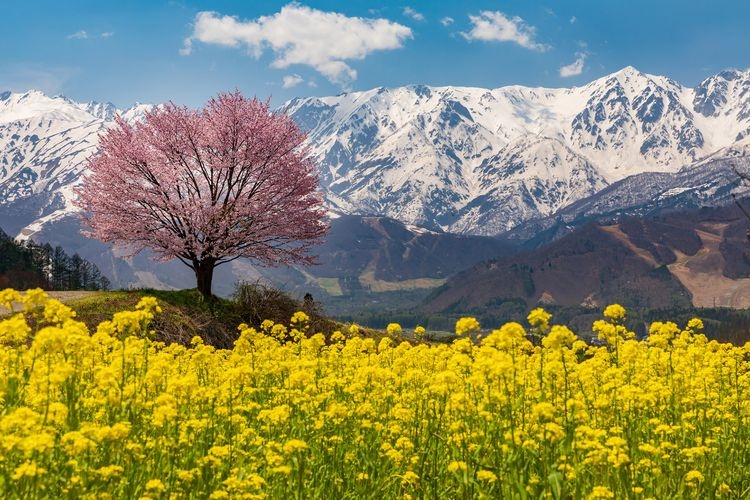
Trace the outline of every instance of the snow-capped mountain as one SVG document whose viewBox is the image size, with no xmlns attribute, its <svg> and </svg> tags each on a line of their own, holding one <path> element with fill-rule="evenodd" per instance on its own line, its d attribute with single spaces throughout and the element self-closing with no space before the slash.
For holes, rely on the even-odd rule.
<svg viewBox="0 0 750 500">
<path fill-rule="evenodd" d="M 592 196 L 582 199 L 547 217 L 526 221 L 503 235 L 507 239 L 524 242 L 526 247 L 533 248 L 557 239 L 592 221 L 611 224 L 625 217 L 637 217 L 652 216 L 680 210 L 731 204 L 734 195 L 747 197 L 750 191 L 737 175 L 732 164 L 725 158 L 715 160 L 706 160 L 686 167 L 675 173 L 648 172 L 628 177 L 611 185 Z"/>
<path fill-rule="evenodd" d="M 694 160 L 702 153 L 705 142 L 702 134 L 695 124 L 688 104 L 691 92 L 668 78 L 643 74 L 629 67 L 614 74 L 591 83 L 580 89 L 581 93 L 587 96 L 585 107 L 575 115 L 571 122 L 562 124 L 563 133 L 567 136 L 576 150 L 590 159 L 603 170 L 610 181 L 615 181 L 640 171 L 672 171 L 690 161 Z"/>
<path fill-rule="evenodd" d="M 728 70 L 706 79 L 695 89 L 693 100 L 693 107 L 696 113 L 696 120 L 706 131 L 706 135 L 711 138 L 713 142 L 726 146 L 732 141 L 738 141 L 750 135 L 750 71 Z"/>
<path fill-rule="evenodd" d="M 64 216 L 75 210 L 71 203 L 75 195 L 73 190 L 81 181 L 86 158 L 96 151 L 99 134 L 113 123 L 114 117 L 119 114 L 126 120 L 140 120 L 148 106 L 141 105 L 122 111 L 110 103 L 78 103 L 61 96 L 50 97 L 38 91 L 24 93 L 0 92 L 0 206 L 2 210 L 3 228 L 14 233 L 32 234 L 43 224 Z"/>
<path fill-rule="evenodd" d="M 516 225 L 513 221 L 524 221 L 535 218 L 539 214 L 551 214 L 575 201 L 595 194 L 607 185 L 606 181 L 591 163 L 557 139 L 547 137 L 526 135 L 512 141 L 496 154 L 484 160 L 479 169 L 479 189 L 481 194 L 459 210 L 457 219 L 451 226 L 451 231 L 465 233 L 482 232 L 487 235 L 498 231 L 485 231 L 490 228 L 510 228 Z"/>
<path fill-rule="evenodd" d="M 382 88 L 333 96 L 295 99 L 280 107 L 309 132 L 309 145 L 319 164 L 322 188 L 333 213 L 387 216 L 412 225 L 451 232 L 496 235 L 527 221 L 548 217 L 624 179 L 644 172 L 674 174 L 750 136 L 750 71 L 726 71 L 706 79 L 693 90 L 662 76 L 647 75 L 629 67 L 580 87 L 552 89 L 513 86 L 491 89 L 415 85 L 391 89 Z M 86 158 L 96 150 L 98 136 L 119 115 L 128 121 L 138 121 L 151 106 L 140 104 L 123 111 L 108 103 L 83 103 L 33 92 L 0 94 L 0 225 L 8 232 L 27 236 L 72 211 L 73 190 L 84 174 Z"/>
<path fill-rule="evenodd" d="M 547 216 L 626 177 L 645 172 L 673 172 L 741 139 L 750 127 L 750 71 L 728 71 L 707 79 L 693 90 L 662 76 L 647 75 L 629 67 L 578 88 L 550 89 L 513 86 L 495 89 L 413 86 L 348 93 L 333 97 L 294 99 L 281 107 L 309 132 L 309 143 L 320 164 L 322 183 L 331 206 L 341 212 L 386 215 L 409 223 L 454 232 L 495 235 L 530 219 Z"/>
</svg>

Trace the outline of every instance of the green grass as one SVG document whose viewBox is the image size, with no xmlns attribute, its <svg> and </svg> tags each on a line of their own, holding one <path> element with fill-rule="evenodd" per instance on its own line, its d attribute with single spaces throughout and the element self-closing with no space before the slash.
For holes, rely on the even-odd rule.
<svg viewBox="0 0 750 500">
<path fill-rule="evenodd" d="M 157 299 L 162 309 L 162 313 L 157 315 L 152 325 L 158 341 L 188 345 L 193 337 L 200 336 L 206 343 L 219 348 L 232 348 L 238 333 L 237 327 L 242 323 L 253 325 L 264 319 L 270 319 L 276 322 L 287 322 L 293 313 L 298 310 L 304 310 L 304 306 L 282 292 L 278 292 L 278 297 L 267 300 L 260 305 L 260 311 L 235 301 L 216 297 L 206 301 L 196 289 L 172 291 L 149 289 L 100 292 L 96 292 L 85 298 L 64 301 L 77 312 L 77 319 L 85 323 L 92 332 L 96 330 L 98 324 L 111 319 L 116 312 L 133 309 L 140 299 L 145 296 L 151 296 Z M 322 315 L 312 322 L 311 327 L 329 336 L 336 329 L 348 329 L 348 326 Z M 362 328 L 363 336 L 379 339 L 386 335 L 382 331 Z"/>
<path fill-rule="evenodd" d="M 199 336 L 209 343 L 218 347 L 230 347 L 236 335 L 237 327 L 243 320 L 240 307 L 235 302 L 217 297 L 206 301 L 196 289 L 173 291 L 146 289 L 135 290 L 99 292 L 85 298 L 65 302 L 76 311 L 78 319 L 83 321 L 93 332 L 99 323 L 110 319 L 114 313 L 133 308 L 143 296 L 153 296 L 158 300 L 163 311 L 155 320 L 154 326 L 157 333 L 157 339 L 168 343 L 175 342 L 187 345 L 194 336 Z"/>
<path fill-rule="evenodd" d="M 333 297 L 339 297 L 343 295 L 343 292 L 339 282 L 339 278 L 326 278 L 320 277 L 316 278 L 317 284 L 328 294 Z"/>
</svg>

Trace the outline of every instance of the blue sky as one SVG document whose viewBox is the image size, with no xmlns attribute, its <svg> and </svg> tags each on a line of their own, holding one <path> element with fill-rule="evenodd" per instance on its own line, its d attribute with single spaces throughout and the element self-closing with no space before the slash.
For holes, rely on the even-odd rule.
<svg viewBox="0 0 750 500">
<path fill-rule="evenodd" d="M 376 2 L 363 0 L 286 2 L 264 1 L 71 1 L 7 0 L 0 9 L 0 89 L 23 90 L 34 88 L 80 100 L 110 100 L 119 106 L 171 100 L 197 107 L 219 91 L 238 88 L 250 96 L 270 97 L 275 104 L 298 95 L 326 95 L 381 86 L 397 86 L 414 83 L 495 87 L 513 84 L 556 87 L 582 84 L 630 64 L 647 73 L 663 74 L 690 86 L 727 67 L 744 69 L 750 66 L 750 1 L 647 0 L 451 1 Z"/>
</svg>

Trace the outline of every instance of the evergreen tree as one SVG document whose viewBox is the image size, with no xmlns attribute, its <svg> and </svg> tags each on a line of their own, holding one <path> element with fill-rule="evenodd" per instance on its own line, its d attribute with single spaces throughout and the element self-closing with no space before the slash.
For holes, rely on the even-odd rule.
<svg viewBox="0 0 750 500">
<path fill-rule="evenodd" d="M 83 288 L 82 279 L 82 275 L 83 259 L 76 253 L 69 259 L 68 272 L 68 279 L 67 290 L 78 290 Z"/>
<path fill-rule="evenodd" d="M 24 289 L 40 287 L 46 290 L 107 290 L 110 286 L 110 280 L 100 272 L 97 266 L 76 254 L 70 258 L 60 245 L 53 248 L 50 244 L 39 245 L 31 240 L 23 242 L 17 242 L 6 234 L 0 228 L 0 289 L 8 287 L 19 289 Z"/>
<path fill-rule="evenodd" d="M 61 246 L 57 245 L 54 249 L 51 255 L 51 280 L 50 288 L 53 290 L 61 290 L 65 288 L 68 265 L 68 257 Z"/>
</svg>

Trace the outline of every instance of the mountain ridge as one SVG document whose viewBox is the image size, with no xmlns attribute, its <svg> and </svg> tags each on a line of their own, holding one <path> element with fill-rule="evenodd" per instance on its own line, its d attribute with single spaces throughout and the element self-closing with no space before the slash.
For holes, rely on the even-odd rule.
<svg viewBox="0 0 750 500">
<path fill-rule="evenodd" d="M 79 103 L 64 96 L 48 96 L 39 91 L 34 90 L 24 93 L 0 92 L 0 212 L 5 220 L 4 229 L 13 228 L 18 236 L 28 237 L 45 224 L 69 215 L 77 210 L 73 205 L 74 189 L 80 182 L 85 172 L 87 158 L 97 150 L 99 135 L 113 123 L 114 116 L 118 115 L 128 122 L 138 121 L 150 106 L 137 105 L 124 110 L 117 109 L 110 103 Z"/>
<path fill-rule="evenodd" d="M 510 86 L 488 89 L 473 87 L 412 85 L 345 93 L 335 96 L 297 98 L 283 104 L 278 111 L 289 113 L 309 134 L 308 143 L 319 166 L 322 188 L 332 213 L 391 217 L 408 224 L 457 233 L 495 235 L 511 230 L 529 220 L 547 217 L 619 180 L 646 172 L 674 172 L 750 135 L 750 71 L 727 70 L 707 78 L 694 88 L 685 87 L 670 78 L 643 73 L 630 66 L 577 87 L 561 88 Z M 71 212 L 73 192 L 85 170 L 84 159 L 96 150 L 98 136 L 118 114 L 131 123 L 138 120 L 153 106 L 138 104 L 124 111 L 109 103 L 78 103 L 63 96 L 48 97 L 37 90 L 24 93 L 0 92 L 0 206 L 13 204 L 16 214 L 24 211 L 15 200 L 45 192 L 50 200 L 43 211 L 31 207 L 21 232 L 25 238 L 46 222 Z M 66 149 L 57 149 L 49 143 L 64 144 Z"/>
<path fill-rule="evenodd" d="M 720 207 L 678 211 L 644 217 L 624 217 L 615 222 L 600 223 L 589 221 L 565 235 L 534 249 L 488 260 L 454 275 L 425 302 L 423 309 L 428 312 L 485 311 L 506 303 L 522 301 L 527 308 L 548 304 L 565 306 L 602 307 L 614 302 L 633 308 L 712 307 L 750 307 L 750 255 L 746 234 L 748 221 L 735 205 Z"/>
<path fill-rule="evenodd" d="M 631 66 L 579 87 L 553 89 L 512 86 L 491 89 L 414 85 L 389 89 L 384 87 L 330 97 L 295 98 L 281 107 L 309 132 L 309 143 L 320 164 L 324 190 L 331 206 L 345 213 L 376 214 L 446 231 L 479 234 L 499 234 L 533 218 L 549 215 L 613 182 L 644 172 L 674 172 L 732 144 L 750 125 L 750 71 L 726 71 L 708 78 L 692 90 L 668 78 L 641 73 Z M 551 156 L 529 154 L 521 165 L 496 160 L 509 157 L 517 144 L 538 141 L 558 142 L 571 157 L 564 160 L 561 152 Z M 543 166 L 571 162 L 588 165 L 588 190 L 558 182 L 562 174 Z M 508 178 L 508 168 L 530 172 L 519 185 Z M 552 192 L 545 198 L 562 202 L 545 204 L 543 196 L 524 196 L 524 192 L 541 192 L 538 185 Z"/>
</svg>

